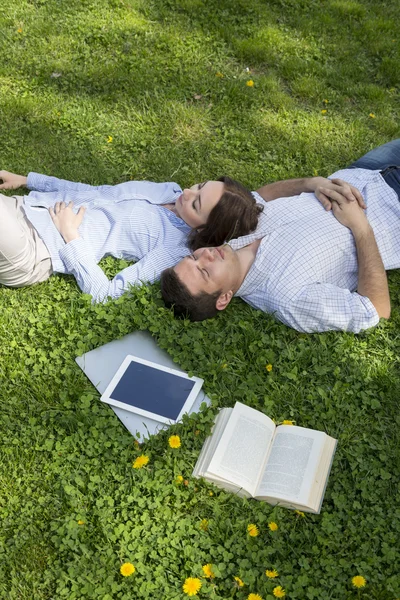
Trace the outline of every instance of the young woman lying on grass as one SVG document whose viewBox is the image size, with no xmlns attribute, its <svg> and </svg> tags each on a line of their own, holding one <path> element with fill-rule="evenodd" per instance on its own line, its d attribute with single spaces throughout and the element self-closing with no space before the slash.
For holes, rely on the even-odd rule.
<svg viewBox="0 0 400 600">
<path fill-rule="evenodd" d="M 224 177 L 217 181 L 206 181 L 183 190 L 177 183 L 128 182 L 112 186 L 93 186 L 32 173 L 27 177 L 0 170 L 0 190 L 11 190 L 23 187 L 33 190 L 28 195 L 7 197 L 0 194 L 0 284 L 12 287 L 21 287 L 46 280 L 53 273 L 73 274 L 81 290 L 91 295 L 94 301 L 120 297 L 131 285 L 156 281 L 163 270 L 174 265 L 192 251 L 205 246 L 218 246 L 230 239 L 248 234 L 256 228 L 260 208 L 251 192 L 234 180 Z M 329 180 L 319 177 L 279 182 L 267 185 L 258 190 L 266 201 L 307 191 L 318 193 L 318 187 L 332 185 Z M 124 269 L 110 281 L 98 265 L 101 258 L 108 255 L 138 262 Z"/>
<path fill-rule="evenodd" d="M 113 186 L 92 186 L 32 173 L 26 177 L 0 170 L 1 189 L 16 189 L 24 186 L 33 191 L 26 196 L 0 197 L 0 283 L 12 287 L 19 287 L 46 280 L 53 272 L 74 274 L 81 291 L 92 295 L 95 301 L 118 297 L 132 284 L 156 281 L 164 268 L 172 266 L 193 249 L 206 244 L 214 245 L 256 229 L 260 209 L 251 193 L 239 183 L 225 176 L 218 181 L 207 181 L 183 190 L 177 183 L 128 182 Z M 106 255 L 139 262 L 121 271 L 110 281 L 97 263 Z"/>
</svg>

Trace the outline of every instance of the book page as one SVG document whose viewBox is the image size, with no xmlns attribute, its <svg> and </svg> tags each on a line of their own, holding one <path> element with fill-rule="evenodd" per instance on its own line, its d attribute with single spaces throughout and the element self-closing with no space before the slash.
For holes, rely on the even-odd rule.
<svg viewBox="0 0 400 600">
<path fill-rule="evenodd" d="M 215 476 L 226 479 L 254 495 L 258 479 L 264 467 L 270 445 L 275 429 L 275 425 L 271 419 L 262 413 L 240 403 L 236 403 L 207 471 L 210 476 Z"/>
<path fill-rule="evenodd" d="M 323 450 L 320 464 L 316 476 L 316 484 L 312 491 L 310 504 L 314 510 L 314 512 L 318 514 L 321 510 L 323 500 L 329 477 L 337 444 L 337 440 L 327 435 L 327 439 Z"/>
<path fill-rule="evenodd" d="M 228 421 L 233 408 L 222 408 L 219 412 L 216 418 L 210 434 L 204 443 L 192 474 L 195 477 L 203 477 L 207 471 L 208 467 Z"/>
<path fill-rule="evenodd" d="M 257 490 L 257 497 L 271 497 L 296 503 L 306 505 L 309 498 L 327 435 L 323 432 L 295 426 L 281 426 L 276 429 L 276 433 L 262 478 Z"/>
</svg>

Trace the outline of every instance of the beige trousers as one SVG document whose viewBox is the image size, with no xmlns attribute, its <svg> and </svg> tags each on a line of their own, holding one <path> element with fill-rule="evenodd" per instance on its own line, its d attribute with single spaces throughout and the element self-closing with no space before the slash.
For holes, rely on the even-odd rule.
<svg viewBox="0 0 400 600">
<path fill-rule="evenodd" d="M 44 281 L 52 274 L 52 265 L 50 255 L 44 243 L 25 215 L 22 208 L 23 202 L 23 197 L 19 196 L 8 197 L 0 194 L 0 284 L 12 287 L 21 287 Z"/>
</svg>

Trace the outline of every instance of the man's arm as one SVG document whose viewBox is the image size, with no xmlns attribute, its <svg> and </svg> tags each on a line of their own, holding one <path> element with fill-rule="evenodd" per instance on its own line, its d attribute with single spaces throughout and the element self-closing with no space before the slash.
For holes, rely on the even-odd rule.
<svg viewBox="0 0 400 600">
<path fill-rule="evenodd" d="M 358 281 L 357 292 L 361 295 L 367 297 L 373 304 L 380 318 L 384 318 L 388 319 L 390 316 L 390 298 L 386 272 L 378 248 L 373 230 L 367 219 L 366 215 L 356 203 L 339 203 L 333 200 L 332 205 L 332 211 L 337 220 L 351 230 L 354 238 L 357 252 L 358 266 Z"/>
<path fill-rule="evenodd" d="M 356 201 L 362 208 L 366 208 L 362 195 L 355 187 L 340 179 L 335 179 L 331 180 L 323 177 L 315 177 L 311 178 L 291 179 L 268 184 L 256 190 L 266 202 L 285 197 L 296 196 L 305 192 L 314 193 L 326 210 L 331 210 L 331 200 L 343 198 L 351 202 Z"/>
<path fill-rule="evenodd" d="M 272 299 L 274 305 L 273 310 L 269 311 L 274 313 L 277 319 L 300 332 L 309 333 L 323 332 L 332 330 L 343 331 L 350 331 L 356 333 L 366 330 L 377 325 L 379 321 L 379 315 L 374 305 L 367 296 L 360 295 L 357 291 L 352 292 L 348 289 L 327 283 L 311 283 L 294 293 L 291 299 L 275 297 Z"/>
<path fill-rule="evenodd" d="M 390 298 L 386 272 L 379 251 L 372 228 L 368 222 L 368 229 L 362 232 L 358 231 L 353 233 L 356 243 L 358 263 L 358 285 L 357 290 L 359 294 L 368 297 L 374 305 L 378 313 L 380 318 L 389 319 L 391 310 L 390 303 Z"/>
</svg>

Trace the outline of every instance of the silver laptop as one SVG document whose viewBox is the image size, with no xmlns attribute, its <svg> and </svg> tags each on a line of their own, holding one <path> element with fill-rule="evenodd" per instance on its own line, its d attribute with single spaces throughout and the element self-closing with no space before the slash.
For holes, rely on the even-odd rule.
<svg viewBox="0 0 400 600">
<path fill-rule="evenodd" d="M 160 349 L 150 334 L 143 331 L 138 331 L 127 335 L 121 339 L 113 341 L 76 358 L 76 362 L 99 392 L 103 394 L 124 360 L 129 354 L 137 357 L 178 371 L 183 372 L 166 352 Z M 158 421 L 152 419 L 115 406 L 110 406 L 131 434 L 141 440 L 146 439 L 149 435 L 154 434 L 166 426 Z M 202 403 L 211 404 L 210 400 L 205 394 L 201 389 L 188 414 L 198 412 Z"/>
</svg>

